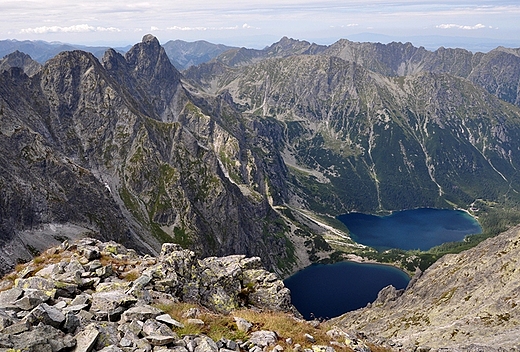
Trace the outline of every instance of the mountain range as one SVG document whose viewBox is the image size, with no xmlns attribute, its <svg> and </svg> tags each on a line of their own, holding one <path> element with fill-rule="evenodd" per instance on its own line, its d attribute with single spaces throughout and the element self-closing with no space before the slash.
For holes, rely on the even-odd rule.
<svg viewBox="0 0 520 352">
<path fill-rule="evenodd" d="M 178 42 L 163 46 L 149 34 L 128 50 L 105 49 L 103 56 L 80 50 L 63 51 L 39 64 L 20 52 L 9 53 L 0 63 L 0 169 L 0 233 L 1 269 L 5 271 L 65 238 L 96 236 L 103 240 L 115 240 L 142 252 L 157 253 L 163 242 L 176 242 L 205 256 L 236 253 L 261 256 L 265 267 L 285 275 L 312 262 L 342 255 L 333 251 L 358 248 L 341 229 L 334 228 L 333 216 L 351 211 L 378 213 L 420 207 L 464 208 L 485 220 L 496 209 L 515 210 L 519 201 L 520 117 L 520 50 L 499 47 L 485 54 L 458 49 L 425 50 L 406 43 L 357 43 L 345 40 L 326 46 L 285 38 L 262 50 L 226 47 L 200 42 L 193 46 Z M 176 60 L 181 71 L 171 64 Z"/>
</svg>

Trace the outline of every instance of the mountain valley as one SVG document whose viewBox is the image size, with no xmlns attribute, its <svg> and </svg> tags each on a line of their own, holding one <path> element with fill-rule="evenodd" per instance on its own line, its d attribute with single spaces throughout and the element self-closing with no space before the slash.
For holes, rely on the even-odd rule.
<svg viewBox="0 0 520 352">
<path fill-rule="evenodd" d="M 499 47 L 485 54 L 458 49 L 425 50 L 406 43 L 356 43 L 345 40 L 326 46 L 285 38 L 262 50 L 219 46 L 208 43 L 171 42 L 162 46 L 153 35 L 145 35 L 140 43 L 124 50 L 103 48 L 103 55 L 80 50 L 62 51 L 39 63 L 20 51 L 13 51 L 0 60 L 0 274 L 14 271 L 23 280 L 36 272 L 19 271 L 34 265 L 48 248 L 86 238 L 101 249 L 111 240 L 143 254 L 158 256 L 166 243 L 175 243 L 175 250 L 196 253 L 201 262 L 211 263 L 213 256 L 241 255 L 256 257 L 255 262 L 283 278 L 312 263 L 325 263 L 349 259 L 388 262 L 416 275 L 404 292 L 385 288 L 375 303 L 331 321 L 342 331 L 357 331 L 379 345 L 422 351 L 483 351 L 518 350 L 518 226 L 520 222 L 520 50 Z M 353 211 L 378 214 L 421 207 L 463 209 L 478 219 L 485 233 L 469 236 L 461 243 L 448 243 L 425 252 L 394 250 L 380 252 L 354 242 L 336 216 Z M 153 290 L 165 289 L 157 270 Z M 351 350 L 366 351 L 349 343 Z"/>
</svg>

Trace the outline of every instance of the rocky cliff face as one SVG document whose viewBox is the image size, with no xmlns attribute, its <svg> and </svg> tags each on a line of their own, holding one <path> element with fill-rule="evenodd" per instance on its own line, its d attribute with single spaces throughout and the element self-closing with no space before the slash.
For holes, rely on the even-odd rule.
<svg viewBox="0 0 520 352">
<path fill-rule="evenodd" d="M 64 52 L 47 62 L 38 74 L 29 77 L 15 67 L 1 74 L 0 111 L 2 132 L 0 136 L 2 173 L 0 177 L 3 268 L 12 267 L 15 257 L 25 258 L 64 238 L 99 232 L 103 238 L 116 240 L 144 252 L 156 252 L 162 243 L 173 241 L 196 250 L 203 255 L 238 253 L 260 255 L 268 267 L 289 270 L 297 262 L 286 238 L 286 226 L 268 200 L 281 197 L 276 193 L 270 194 L 272 185 L 281 183 L 286 172 L 280 158 L 270 147 L 253 150 L 250 143 L 258 141 L 254 129 L 269 130 L 269 124 L 261 122 L 246 125 L 232 101 L 225 95 L 207 98 L 188 91 L 181 82 L 181 75 L 172 65 L 156 38 L 146 35 L 141 43 L 136 45 L 123 56 L 112 50 L 107 51 L 101 63 L 91 54 L 79 51 Z"/>
<path fill-rule="evenodd" d="M 518 309 L 519 299 L 520 266 L 518 260 L 520 253 L 520 228 L 516 227 L 494 238 L 486 240 L 474 248 L 457 255 L 446 255 L 420 275 L 412 280 L 405 292 L 397 292 L 391 287 L 384 289 L 377 300 L 367 307 L 344 315 L 333 322 L 343 327 L 362 331 L 373 336 L 386 337 L 404 345 L 403 350 L 412 350 L 416 348 L 439 350 L 476 351 L 516 350 L 520 345 L 520 313 Z"/>
<path fill-rule="evenodd" d="M 366 68 L 386 64 L 374 56 L 372 66 L 360 59 L 363 65 L 339 58 L 341 52 L 336 55 L 296 55 L 284 58 L 265 59 L 257 63 L 233 67 L 209 64 L 188 70 L 185 74 L 213 93 L 227 91 L 242 108 L 245 115 L 258 119 L 274 118 L 283 128 L 282 148 L 284 160 L 295 178 L 292 189 L 299 199 L 305 199 L 312 209 L 339 213 L 354 210 L 371 212 L 429 206 L 444 207 L 454 204 L 466 208 L 477 198 L 490 199 L 509 198 L 510 188 L 519 189 L 515 169 L 520 157 L 519 147 L 515 141 L 520 131 L 520 110 L 508 104 L 468 81 L 451 74 L 427 72 L 399 76 L 391 72 L 386 76 Z M 391 71 L 379 68 L 380 72 Z"/>
</svg>

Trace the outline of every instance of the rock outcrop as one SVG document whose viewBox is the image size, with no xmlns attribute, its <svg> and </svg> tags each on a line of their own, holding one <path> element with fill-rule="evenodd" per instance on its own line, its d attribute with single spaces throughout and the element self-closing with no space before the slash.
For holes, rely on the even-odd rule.
<svg viewBox="0 0 520 352">
<path fill-rule="evenodd" d="M 307 348 L 293 341 L 294 336 L 281 336 L 277 331 L 267 330 L 240 317 L 240 311 L 247 309 L 261 314 L 284 313 L 296 324 L 307 326 L 310 333 L 319 322 L 308 323 L 301 320 L 291 303 L 289 291 L 276 275 L 263 269 L 260 259 L 238 255 L 200 259 L 191 250 L 185 250 L 174 244 L 164 244 L 158 257 L 140 256 L 134 251 L 114 242 L 103 242 L 89 237 L 73 243 L 65 242 L 58 247 L 52 248 L 0 281 L 0 351 L 56 352 L 60 351 L 89 352 L 95 351 L 112 352 L 200 352 L 283 351 L 284 347 L 303 352 L 321 351 L 334 352 L 333 345 L 343 351 L 347 346 L 365 346 L 363 342 L 339 329 L 330 330 L 326 336 L 331 345 L 319 345 L 313 336 L 307 332 L 300 338 L 308 344 Z M 212 338 L 198 331 L 207 324 L 222 324 L 213 330 L 221 332 Z M 181 321 L 173 318 L 170 312 L 176 305 L 184 309 Z M 224 338 L 225 331 L 235 331 L 241 338 L 234 339 Z M 216 317 L 235 316 L 227 324 L 224 318 L 203 321 L 209 316 Z M 204 316 L 200 310 L 209 311 Z"/>
<path fill-rule="evenodd" d="M 297 261 L 286 237 L 287 225 L 269 202 L 271 198 L 281 199 L 278 191 L 272 192 L 270 187 L 280 187 L 287 171 L 275 150 L 253 151 L 247 136 L 253 135 L 252 128 L 244 125 L 232 101 L 224 98 L 208 98 L 190 93 L 181 82 L 181 74 L 173 66 L 155 37 L 147 35 L 124 55 L 109 49 L 100 63 L 92 54 L 78 50 L 62 52 L 47 62 L 32 78 L 15 66 L 0 73 L 0 273 L 5 273 L 17 263 L 29 260 L 32 256 L 68 238 L 73 240 L 84 236 L 97 236 L 104 240 L 114 240 L 143 253 L 158 254 L 163 242 L 176 242 L 204 256 L 238 254 L 260 257 L 267 268 L 290 273 Z M 253 126 L 261 129 L 263 123 Z"/>
<path fill-rule="evenodd" d="M 516 227 L 498 236 L 487 240 L 474 248 L 456 255 L 446 255 L 429 268 L 403 292 L 398 292 L 389 288 L 383 289 L 377 301 L 365 308 L 344 315 L 332 321 L 343 328 L 356 330 L 374 337 L 394 340 L 394 346 L 401 346 L 403 351 L 419 350 L 424 351 L 517 351 L 520 347 L 520 263 L 520 227 Z"/>
</svg>

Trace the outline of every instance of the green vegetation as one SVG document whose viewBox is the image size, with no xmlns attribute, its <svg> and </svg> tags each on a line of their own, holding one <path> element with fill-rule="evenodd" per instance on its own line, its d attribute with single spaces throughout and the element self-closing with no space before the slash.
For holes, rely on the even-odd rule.
<svg viewBox="0 0 520 352">
<path fill-rule="evenodd" d="M 182 246 L 184 248 L 189 248 L 193 242 L 191 238 L 189 236 L 184 228 L 176 227 L 174 227 L 174 237 L 173 242 L 178 244 Z"/>
<path fill-rule="evenodd" d="M 285 338 L 292 338 L 294 344 L 298 343 L 305 348 L 310 348 L 312 344 L 303 337 L 306 333 L 312 335 L 316 340 L 315 344 L 328 345 L 330 338 L 326 335 L 326 331 L 331 328 L 325 322 L 316 327 L 312 326 L 305 321 L 296 319 L 291 313 L 287 313 L 271 311 L 262 312 L 257 310 L 245 309 L 237 310 L 228 315 L 216 314 L 211 312 L 204 307 L 188 303 L 173 303 L 154 305 L 171 316 L 174 319 L 182 323 L 185 327 L 173 329 L 177 334 L 182 337 L 186 335 L 204 334 L 216 341 L 222 338 L 245 341 L 249 339 L 251 332 L 261 330 L 276 331 L 279 336 L 279 342 L 285 351 L 292 351 L 292 346 L 285 342 Z M 191 308 L 199 309 L 200 314 L 196 317 L 202 320 L 206 324 L 202 325 L 190 324 L 184 314 Z M 234 317 L 239 317 L 251 322 L 253 326 L 251 331 L 247 333 L 237 329 Z"/>
</svg>

